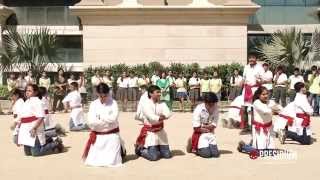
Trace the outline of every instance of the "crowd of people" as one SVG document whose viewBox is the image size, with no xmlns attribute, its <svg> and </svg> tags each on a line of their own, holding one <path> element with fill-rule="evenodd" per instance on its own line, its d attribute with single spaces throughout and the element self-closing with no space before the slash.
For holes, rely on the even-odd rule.
<svg viewBox="0 0 320 180">
<path fill-rule="evenodd" d="M 200 79 L 195 72 L 188 82 L 182 74 L 175 78 L 171 71 L 156 73 L 149 79 L 145 76 L 137 77 L 132 73 L 123 72 L 122 76 L 114 81 L 109 71 L 104 75 L 97 73 L 91 78 L 94 98 L 90 104 L 86 122 L 84 117 L 82 101 L 83 95 L 84 79 L 82 75 L 78 81 L 73 75 L 67 81 L 61 69 L 55 82 L 54 104 L 61 103 L 65 110 L 70 110 L 69 127 L 70 131 L 90 131 L 90 136 L 85 146 L 83 158 L 85 164 L 91 166 L 100 166 L 117 167 L 122 165 L 122 160 L 126 155 L 124 141 L 121 137 L 118 120 L 120 108 L 125 111 L 128 100 L 136 101 L 136 115 L 131 118 L 140 121 L 143 125 L 134 145 L 136 155 L 151 161 L 155 161 L 164 158 L 168 159 L 172 157 L 165 125 L 172 116 L 172 100 L 175 95 L 182 101 L 189 96 L 192 103 L 192 123 L 193 131 L 188 145 L 188 150 L 203 158 L 218 158 L 220 154 L 215 133 L 219 119 L 219 102 L 221 95 L 222 80 L 218 77 L 218 73 L 214 71 L 210 79 L 207 73 Z M 307 80 L 310 85 L 308 90 L 298 68 L 294 69 L 294 74 L 287 78 L 282 66 L 276 69 L 275 75 L 270 71 L 267 63 L 259 64 L 255 55 L 251 54 L 243 72 L 243 76 L 240 76 L 239 70 L 235 70 L 230 83 L 232 87 L 230 95 L 231 102 L 226 120 L 232 127 L 241 129 L 240 134 L 252 134 L 252 140 L 248 143 L 241 141 L 238 145 L 239 152 L 248 153 L 255 151 L 270 149 L 276 149 L 275 145 L 274 136 L 278 136 L 280 142 L 284 144 L 288 138 L 305 145 L 312 144 L 311 131 L 311 115 L 316 115 L 319 108 L 318 89 L 320 89 L 319 74 L 316 67 L 312 67 L 312 72 Z M 61 153 L 65 149 L 62 140 L 59 136 L 59 132 L 64 132 L 57 124 L 49 113 L 47 90 L 51 83 L 44 72 L 37 86 L 30 71 L 28 76 L 24 77 L 25 88 L 21 88 L 14 81 L 14 77 L 8 78 L 8 86 L 12 87 L 12 91 L 14 122 L 12 126 L 15 144 L 23 146 L 25 155 L 40 156 L 52 153 Z M 287 102 L 287 87 L 289 87 L 290 102 Z M 113 91 L 113 82 L 117 84 L 117 91 Z M 119 101 L 123 107 L 117 106 Z M 113 98 L 118 96 L 117 101 Z M 195 103 L 200 99 L 200 103 Z"/>
</svg>

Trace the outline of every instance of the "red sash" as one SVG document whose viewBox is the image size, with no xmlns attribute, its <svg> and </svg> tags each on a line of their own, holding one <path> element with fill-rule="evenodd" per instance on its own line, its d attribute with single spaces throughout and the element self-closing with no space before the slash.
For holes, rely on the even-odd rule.
<svg viewBox="0 0 320 180">
<path fill-rule="evenodd" d="M 298 113 L 297 112 L 296 117 L 304 119 L 303 120 L 303 121 L 301 125 L 304 127 L 306 127 L 310 126 L 310 115 L 309 115 L 305 113 Z"/>
<path fill-rule="evenodd" d="M 85 159 L 86 159 L 87 156 L 91 147 L 91 145 L 93 145 L 95 143 L 97 135 L 105 135 L 110 134 L 117 133 L 119 132 L 119 128 L 115 128 L 115 129 L 110 130 L 106 132 L 101 132 L 91 131 L 90 134 L 89 138 L 86 144 L 84 152 L 82 158 Z"/>
<path fill-rule="evenodd" d="M 21 118 L 21 123 L 30 123 L 37 120 L 38 118 L 34 116 L 29 117 Z"/>
<path fill-rule="evenodd" d="M 144 125 L 141 130 L 139 135 L 136 141 L 136 145 L 143 147 L 145 143 L 145 141 L 147 134 L 148 130 L 150 132 L 157 132 L 161 131 L 164 127 L 164 123 L 162 121 L 161 123 L 153 125 L 149 126 L 151 125 Z"/>
<path fill-rule="evenodd" d="M 254 87 L 258 87 L 261 85 L 259 84 L 253 85 L 253 86 L 246 84 L 244 86 L 244 102 L 252 103 L 253 95 L 252 88 Z"/>
<path fill-rule="evenodd" d="M 269 129 L 272 125 L 272 121 L 268 122 L 270 123 L 267 123 L 263 124 L 265 123 L 260 123 L 253 120 L 252 123 L 254 126 L 255 124 L 255 130 L 258 132 L 260 132 L 261 129 L 263 129 L 263 131 L 267 136 L 268 132 L 268 127 Z"/>
<path fill-rule="evenodd" d="M 199 127 L 198 127 L 194 128 L 194 129 L 191 140 L 191 151 L 192 153 L 196 153 L 198 149 L 199 137 L 200 139 L 201 133 L 202 135 L 201 128 Z"/>
<path fill-rule="evenodd" d="M 281 114 L 279 114 L 279 116 L 287 120 L 287 122 L 288 126 L 292 126 L 293 124 L 294 118 L 292 118 L 292 117 Z"/>
</svg>

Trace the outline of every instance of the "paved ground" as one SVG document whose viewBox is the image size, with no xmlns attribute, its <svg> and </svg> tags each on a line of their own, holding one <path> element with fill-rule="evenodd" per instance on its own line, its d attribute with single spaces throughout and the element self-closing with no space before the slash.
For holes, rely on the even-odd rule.
<svg viewBox="0 0 320 180">
<path fill-rule="evenodd" d="M 12 121 L 12 116 L 0 116 L 0 140 L 1 144 L 0 153 L 2 157 L 0 163 L 0 175 L 1 179 L 26 179 L 37 180 L 44 179 L 49 180 L 66 179 L 70 180 L 91 179 L 134 179 L 140 180 L 149 179 L 182 179 L 187 180 L 196 179 L 211 179 L 215 178 L 234 179 L 271 179 L 319 179 L 320 172 L 319 167 L 320 157 L 319 153 L 320 149 L 320 144 L 317 142 L 310 146 L 303 146 L 290 142 L 284 145 L 280 145 L 277 140 L 277 147 L 283 149 L 291 150 L 297 153 L 297 159 L 291 160 L 285 160 L 263 159 L 251 160 L 246 154 L 241 154 L 236 150 L 237 142 L 241 139 L 248 139 L 248 137 L 238 135 L 239 130 L 231 130 L 220 127 L 216 130 L 219 148 L 222 154 L 220 158 L 216 159 L 203 159 L 192 154 L 188 154 L 185 150 L 187 138 L 191 136 L 191 113 L 174 113 L 173 117 L 166 123 L 165 127 L 168 133 L 171 147 L 174 153 L 174 158 L 167 160 L 161 160 L 157 162 L 149 162 L 141 158 L 137 158 L 134 154 L 133 144 L 141 127 L 138 122 L 133 120 L 133 113 L 121 113 L 119 118 L 122 138 L 125 140 L 128 153 L 127 161 L 122 168 L 99 168 L 85 167 L 81 160 L 81 157 L 84 145 L 88 137 L 88 132 L 70 133 L 63 139 L 69 150 L 62 154 L 58 154 L 41 157 L 27 157 L 23 155 L 22 148 L 17 148 L 11 141 L 11 134 L 9 127 Z M 320 118 L 312 118 L 312 124 L 315 138 L 319 140 L 320 128 Z M 67 127 L 68 114 L 58 114 L 53 117 L 58 119 L 59 123 Z"/>
</svg>

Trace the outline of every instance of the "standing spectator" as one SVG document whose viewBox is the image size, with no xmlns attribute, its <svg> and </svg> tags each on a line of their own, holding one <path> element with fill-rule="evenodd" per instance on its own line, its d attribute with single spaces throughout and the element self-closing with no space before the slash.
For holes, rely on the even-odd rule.
<svg viewBox="0 0 320 180">
<path fill-rule="evenodd" d="M 263 67 L 264 70 L 261 76 L 261 80 L 262 86 L 266 87 L 269 92 L 269 100 L 272 96 L 273 91 L 272 93 L 273 86 L 272 82 L 273 78 L 273 74 L 269 69 L 269 64 L 265 63 L 264 62 Z"/>
<path fill-rule="evenodd" d="M 279 104 L 281 99 L 281 103 L 282 107 L 285 107 L 286 105 L 286 87 L 288 79 L 286 74 L 283 72 L 283 68 L 284 67 L 280 66 L 277 68 L 276 75 L 274 77 L 274 85 L 275 83 L 274 94 L 275 102 Z"/>
<path fill-rule="evenodd" d="M 201 96 L 202 98 L 207 94 L 210 92 L 210 83 L 209 79 L 208 74 L 204 74 L 203 79 L 201 79 L 200 84 Z"/>
<path fill-rule="evenodd" d="M 230 89 L 229 100 L 233 101 L 234 99 L 240 95 L 241 95 L 243 82 L 243 77 L 239 74 L 239 70 L 237 69 L 235 69 L 232 76 L 231 76 L 230 80 L 230 84 L 231 88 Z"/>
<path fill-rule="evenodd" d="M 113 84 L 113 80 L 114 80 L 110 71 L 108 70 L 107 70 L 105 75 L 103 77 L 103 82 L 108 85 L 108 87 L 110 88 L 110 92 L 112 95 Z"/>
<path fill-rule="evenodd" d="M 97 95 L 96 91 L 96 87 L 101 83 L 103 82 L 103 78 L 101 76 L 99 71 L 97 69 L 95 72 L 95 75 L 91 77 L 92 91 L 92 100 L 94 100 L 98 98 Z"/>
<path fill-rule="evenodd" d="M 136 111 L 137 106 L 137 102 L 139 90 L 138 83 L 138 77 L 132 72 L 130 72 L 129 81 L 128 95 L 128 99 L 129 101 L 133 101 L 133 111 Z"/>
<path fill-rule="evenodd" d="M 24 73 L 20 73 L 18 79 L 17 78 L 17 83 L 16 88 L 18 89 L 24 94 L 27 84 L 27 82 L 24 77 Z"/>
<path fill-rule="evenodd" d="M 16 75 L 13 73 L 12 72 L 7 80 L 7 87 L 9 92 L 10 92 L 14 89 L 15 89 L 17 85 L 17 82 Z"/>
<path fill-rule="evenodd" d="M 125 113 L 127 110 L 128 95 L 129 79 L 126 72 L 123 72 L 121 76 L 121 77 L 118 78 L 117 82 L 118 88 L 117 92 L 118 96 L 118 98 L 121 102 L 122 109 Z"/>
<path fill-rule="evenodd" d="M 86 80 L 83 72 L 81 72 L 79 78 L 78 82 L 79 86 L 79 90 L 81 97 L 82 103 L 83 108 L 84 106 L 87 102 L 87 95 L 86 84 Z"/>
<path fill-rule="evenodd" d="M 58 75 L 55 80 L 54 89 L 54 97 L 53 102 L 52 113 L 55 113 L 58 105 L 58 110 L 61 111 L 62 111 L 64 107 L 62 102 L 66 94 L 67 86 L 67 82 L 64 76 L 64 72 L 63 69 L 59 69 L 58 71 Z"/>
<path fill-rule="evenodd" d="M 184 74 L 179 74 L 179 77 L 175 80 L 175 84 L 177 89 L 177 97 L 179 100 L 180 111 L 183 112 L 185 112 L 184 105 L 184 99 L 188 98 L 187 97 L 186 82 L 186 78 L 182 75 Z"/>
<path fill-rule="evenodd" d="M 48 91 L 51 84 L 51 81 L 49 77 L 48 77 L 46 72 L 44 72 L 46 71 L 42 72 L 42 75 L 39 80 L 39 87 L 45 87 L 47 91 Z"/>
<path fill-rule="evenodd" d="M 315 116 L 318 115 L 319 115 L 319 111 L 320 87 L 320 82 L 319 71 L 316 66 L 312 66 L 311 71 L 313 72 L 308 76 L 309 88 L 309 94 L 310 92 L 309 99 L 309 103 L 312 105 L 313 109 L 314 112 L 313 112 Z"/>
<path fill-rule="evenodd" d="M 304 83 L 304 79 L 303 78 L 300 74 L 300 72 L 299 68 L 295 68 L 294 70 L 294 74 L 289 77 L 289 81 L 288 79 L 290 85 L 289 86 L 289 96 L 290 102 L 293 102 L 295 98 L 296 94 L 296 92 L 294 86 L 297 82 L 301 82 Z"/>
<path fill-rule="evenodd" d="M 189 80 L 188 84 L 190 88 L 189 95 L 191 102 L 191 112 L 193 112 L 193 108 L 194 109 L 196 105 L 196 101 L 198 101 L 200 96 L 200 80 L 197 76 L 197 73 L 195 72 L 193 72 L 193 74 L 191 78 Z"/>
<path fill-rule="evenodd" d="M 169 89 L 170 99 L 169 103 L 170 103 L 172 104 L 168 107 L 170 108 L 171 111 L 172 108 L 169 107 L 173 107 L 172 106 L 173 100 L 175 99 L 176 95 L 175 80 L 175 78 L 171 70 L 169 71 L 168 72 L 167 78 L 169 82 Z"/>
<path fill-rule="evenodd" d="M 25 80 L 27 81 L 27 84 L 36 84 L 36 81 L 33 75 L 31 70 L 28 70 L 27 72 L 27 76 L 25 76 Z"/>
<path fill-rule="evenodd" d="M 68 86 L 70 86 L 72 82 L 77 82 L 78 84 L 78 79 L 77 81 L 76 77 L 74 73 L 71 73 L 69 79 L 67 80 L 68 82 Z"/>
<path fill-rule="evenodd" d="M 220 77 L 219 79 L 218 72 L 215 70 L 214 69 L 213 76 L 209 81 L 210 87 L 210 92 L 212 92 L 216 94 L 218 98 L 219 102 L 221 99 L 221 95 L 222 81 Z"/>
<path fill-rule="evenodd" d="M 149 78 L 145 77 L 147 76 L 142 74 L 138 79 L 139 93 L 139 100 L 143 93 L 146 92 L 148 86 L 150 82 Z"/>
<path fill-rule="evenodd" d="M 172 105 L 170 95 L 170 86 L 169 79 L 167 77 L 165 72 L 163 72 L 161 73 L 161 77 L 158 81 L 157 79 L 156 85 L 161 89 L 161 94 L 160 101 L 165 102 L 169 109 L 172 111 Z"/>
<path fill-rule="evenodd" d="M 160 78 L 159 75 L 159 71 L 155 71 L 151 78 L 151 81 L 152 85 L 156 85 L 157 80 L 161 79 Z"/>
</svg>

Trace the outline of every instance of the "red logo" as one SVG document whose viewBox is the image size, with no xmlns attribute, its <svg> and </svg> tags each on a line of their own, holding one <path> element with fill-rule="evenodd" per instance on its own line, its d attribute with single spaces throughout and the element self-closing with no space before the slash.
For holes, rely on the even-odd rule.
<svg viewBox="0 0 320 180">
<path fill-rule="evenodd" d="M 254 160 L 258 158 L 259 156 L 259 150 L 253 150 L 249 153 L 249 157 Z"/>
</svg>

